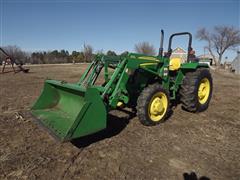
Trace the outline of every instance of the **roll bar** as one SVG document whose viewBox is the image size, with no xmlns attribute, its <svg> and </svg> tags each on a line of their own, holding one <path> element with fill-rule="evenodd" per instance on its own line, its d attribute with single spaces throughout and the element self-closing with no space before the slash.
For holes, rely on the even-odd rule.
<svg viewBox="0 0 240 180">
<path fill-rule="evenodd" d="M 190 53 L 192 50 L 192 34 L 188 32 L 182 32 L 180 33 L 175 33 L 170 36 L 169 40 L 168 51 L 167 56 L 170 57 L 172 53 L 171 44 L 172 46 L 172 41 L 173 37 L 178 36 L 184 35 L 188 35 L 189 37 L 188 46 L 187 61 L 188 63 L 189 61 L 189 57 Z"/>
</svg>

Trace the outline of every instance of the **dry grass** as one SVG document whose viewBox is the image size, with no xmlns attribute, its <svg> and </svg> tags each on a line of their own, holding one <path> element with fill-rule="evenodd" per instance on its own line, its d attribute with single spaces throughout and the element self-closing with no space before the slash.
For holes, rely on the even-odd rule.
<svg viewBox="0 0 240 180">
<path fill-rule="evenodd" d="M 48 66 L 32 66 L 29 74 L 0 74 L 0 173 L 0 179 L 105 179 L 183 179 L 183 173 L 196 172 L 198 177 L 205 176 L 212 179 L 239 179 L 240 175 L 240 120 L 239 116 L 240 90 L 239 86 L 240 80 L 239 76 L 227 74 L 213 73 L 214 85 L 213 97 L 209 109 L 201 114 L 194 114 L 183 111 L 180 105 L 174 109 L 173 114 L 165 123 L 154 127 L 146 127 L 140 124 L 137 117 L 132 116 L 131 110 L 125 109 L 130 113 L 115 110 L 109 114 L 109 127 L 104 131 L 95 135 L 70 143 L 61 144 L 53 139 L 35 124 L 28 112 L 30 107 L 39 95 L 43 86 L 44 79 L 48 77 L 73 82 L 77 81 L 86 65 L 61 65 Z"/>
</svg>

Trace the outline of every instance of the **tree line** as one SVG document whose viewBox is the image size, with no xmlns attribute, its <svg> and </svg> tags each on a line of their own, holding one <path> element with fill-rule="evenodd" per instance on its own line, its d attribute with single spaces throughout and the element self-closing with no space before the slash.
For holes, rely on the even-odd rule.
<svg viewBox="0 0 240 180">
<path fill-rule="evenodd" d="M 70 53 L 69 51 L 62 49 L 64 50 L 43 51 L 39 51 L 30 53 L 23 51 L 20 47 L 16 46 L 8 46 L 2 47 L 14 61 L 18 64 L 47 64 L 68 63 L 78 63 L 91 62 L 95 55 L 98 53 L 104 54 L 102 51 L 100 51 L 96 53 L 93 52 L 93 46 L 84 44 L 82 51 L 73 51 Z M 110 56 L 117 56 L 117 55 L 114 51 L 110 50 L 105 53 L 105 54 Z M 0 63 L 1 63 L 7 58 L 4 54 L 0 52 Z"/>
<path fill-rule="evenodd" d="M 22 51 L 19 47 L 15 46 L 10 46 L 2 47 L 15 61 L 23 64 L 27 63 L 36 64 L 43 64 L 66 63 L 74 63 L 89 62 L 93 59 L 95 55 L 93 51 L 93 47 L 90 45 L 84 44 L 82 51 L 73 51 L 70 53 L 66 50 L 61 50 L 45 51 L 29 53 Z M 232 26 L 227 26 L 221 25 L 223 26 L 216 26 L 209 30 L 202 28 L 199 29 L 196 34 L 196 38 L 199 40 L 202 40 L 206 42 L 206 46 L 205 47 L 211 55 L 212 55 L 216 65 L 220 65 L 222 61 L 223 54 L 230 49 L 236 49 L 240 44 L 240 29 Z M 154 46 L 148 42 L 140 42 L 135 44 L 134 48 L 135 52 L 148 55 L 156 55 L 156 50 Z M 112 56 L 118 56 L 115 52 L 109 49 L 105 54 Z M 0 52 L 0 64 L 4 60 L 4 56 Z M 101 50 L 98 53 L 104 54 Z"/>
</svg>

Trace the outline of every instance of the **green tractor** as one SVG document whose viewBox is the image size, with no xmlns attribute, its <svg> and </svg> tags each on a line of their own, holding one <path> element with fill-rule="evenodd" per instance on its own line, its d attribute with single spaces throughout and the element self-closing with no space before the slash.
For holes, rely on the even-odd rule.
<svg viewBox="0 0 240 180">
<path fill-rule="evenodd" d="M 192 112 L 200 112 L 207 109 L 212 95 L 212 78 L 207 64 L 203 64 L 199 63 L 197 58 L 192 54 L 192 36 L 189 32 L 177 33 L 170 35 L 168 50 L 163 57 L 163 43 L 164 33 L 162 29 L 161 41 L 158 56 L 148 56 L 143 54 L 129 53 L 124 56 L 113 56 L 97 55 L 85 71 L 79 81 L 74 84 L 61 81 L 46 79 L 42 93 L 34 105 L 31 109 L 33 116 L 56 137 L 62 141 L 67 141 L 95 133 L 106 128 L 107 124 L 107 113 L 111 110 L 123 105 L 135 109 L 140 122 L 144 125 L 150 126 L 158 124 L 164 121 L 168 116 L 171 107 L 170 104 L 181 101 L 183 109 Z M 173 37 L 187 34 L 189 38 L 188 47 L 187 61 L 182 63 L 180 58 L 171 58 L 172 50 L 171 46 Z M 101 85 L 96 85 L 96 81 L 102 71 L 103 73 L 105 82 Z"/>
</svg>

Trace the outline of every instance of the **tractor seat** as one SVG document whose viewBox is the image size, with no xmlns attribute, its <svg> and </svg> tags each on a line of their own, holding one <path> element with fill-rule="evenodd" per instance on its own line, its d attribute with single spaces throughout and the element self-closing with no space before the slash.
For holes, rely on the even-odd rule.
<svg viewBox="0 0 240 180">
<path fill-rule="evenodd" d="M 171 58 L 169 64 L 169 70 L 171 71 L 175 71 L 179 69 L 181 65 L 181 58 L 173 57 L 175 58 Z"/>
</svg>

